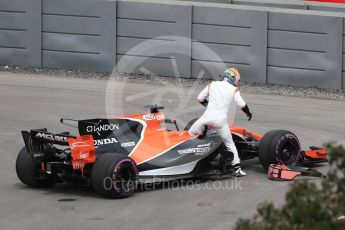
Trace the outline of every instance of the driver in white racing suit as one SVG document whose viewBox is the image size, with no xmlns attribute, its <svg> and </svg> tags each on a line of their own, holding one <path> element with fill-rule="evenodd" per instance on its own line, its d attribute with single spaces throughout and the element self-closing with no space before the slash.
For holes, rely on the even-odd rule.
<svg viewBox="0 0 345 230">
<path fill-rule="evenodd" d="M 192 126 L 189 131 L 190 135 L 201 135 L 204 133 L 206 125 L 214 128 L 223 140 L 226 148 L 229 153 L 229 158 L 230 160 L 233 153 L 233 158 L 231 165 L 234 169 L 234 176 L 244 176 L 247 174 L 240 168 L 240 159 L 229 128 L 228 121 L 228 114 L 231 103 L 232 103 L 233 99 L 247 116 L 249 121 L 253 117 L 246 103 L 241 96 L 239 90 L 240 76 L 239 71 L 235 68 L 227 68 L 224 72 L 223 77 L 223 81 L 213 81 L 201 91 L 197 98 L 200 103 L 207 108 L 203 114 Z"/>
</svg>

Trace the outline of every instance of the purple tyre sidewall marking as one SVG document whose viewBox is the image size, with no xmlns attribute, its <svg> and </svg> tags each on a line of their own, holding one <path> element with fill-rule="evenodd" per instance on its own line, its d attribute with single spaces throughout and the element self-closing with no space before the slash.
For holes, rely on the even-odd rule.
<svg viewBox="0 0 345 230">
<path fill-rule="evenodd" d="M 129 164 L 134 171 L 136 175 L 135 183 L 136 183 L 138 175 L 138 170 L 133 160 L 129 159 L 124 159 L 120 161 L 115 165 L 113 173 L 114 173 L 113 176 L 116 175 L 117 171 L 121 168 L 123 164 L 129 163 Z M 121 193 L 121 188 L 117 186 L 116 179 L 114 176 L 112 179 L 113 183 L 113 187 L 115 191 L 119 193 L 120 196 L 127 196 L 134 192 L 135 190 L 135 185 L 133 185 L 134 189 L 133 188 L 129 188 L 129 189 L 122 192 Z"/>
<path fill-rule="evenodd" d="M 297 143 L 298 151 L 295 158 L 294 162 L 299 162 L 301 158 L 301 150 L 300 143 L 296 135 L 289 133 L 281 137 L 275 147 L 275 157 L 277 162 L 279 163 L 283 163 L 280 157 L 280 151 L 279 151 L 283 142 L 286 141 L 286 138 L 291 139 Z"/>
</svg>

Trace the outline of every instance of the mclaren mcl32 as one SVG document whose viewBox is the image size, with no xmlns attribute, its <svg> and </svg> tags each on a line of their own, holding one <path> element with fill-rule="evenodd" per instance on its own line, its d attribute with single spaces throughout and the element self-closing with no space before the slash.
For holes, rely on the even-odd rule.
<svg viewBox="0 0 345 230">
<path fill-rule="evenodd" d="M 16 162 L 16 170 L 18 178 L 25 184 L 32 187 L 45 187 L 77 179 L 91 185 L 98 194 L 107 197 L 121 198 L 128 197 L 136 191 L 137 183 L 151 183 L 157 179 L 168 180 L 197 177 L 198 178 L 231 173 L 231 169 L 224 164 L 224 145 L 220 137 L 212 129 L 208 129 L 203 136 L 192 136 L 188 133 L 188 129 L 194 121 L 193 119 L 184 129 L 180 130 L 175 120 L 167 119 L 162 111 L 163 107 L 150 104 L 146 113 L 104 118 L 81 120 L 61 119 L 61 123 L 68 124 L 75 122 L 80 135 L 73 136 L 69 132 L 59 133 L 52 133 L 43 128 L 22 132 L 25 145 L 19 152 Z M 268 169 L 270 165 L 279 163 L 290 164 L 301 164 L 318 163 L 327 161 L 327 154 L 326 149 L 313 147 L 306 151 L 302 151 L 297 137 L 292 132 L 284 130 L 277 130 L 269 131 L 264 135 L 239 127 L 232 127 L 228 129 L 232 136 L 242 161 L 258 157 L 264 169 Z"/>
</svg>

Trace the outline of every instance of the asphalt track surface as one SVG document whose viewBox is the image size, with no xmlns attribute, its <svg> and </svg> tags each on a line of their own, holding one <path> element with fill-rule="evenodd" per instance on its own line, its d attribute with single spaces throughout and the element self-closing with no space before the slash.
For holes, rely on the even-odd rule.
<svg viewBox="0 0 345 230">
<path fill-rule="evenodd" d="M 58 124 L 61 117 L 80 118 L 91 118 L 107 116 L 106 108 L 112 107 L 119 113 L 138 113 L 144 111 L 142 105 L 154 102 L 164 104 L 167 117 L 176 118 L 183 123 L 202 114 L 203 108 L 197 104 L 195 98 L 201 87 L 192 88 L 123 82 L 116 82 L 116 88 L 110 96 L 114 98 L 111 105 L 105 104 L 107 80 L 68 79 L 0 72 L 0 208 L 0 230 L 15 229 L 51 229 L 143 229 L 230 229 L 239 217 L 245 218 L 253 215 L 257 205 L 265 200 L 273 201 L 278 205 L 283 202 L 285 194 L 289 187 L 289 183 L 268 181 L 257 159 L 243 162 L 243 168 L 249 175 L 239 179 L 230 178 L 205 182 L 193 186 L 188 184 L 181 186 L 170 184 L 153 190 L 149 188 L 140 191 L 130 198 L 119 200 L 109 200 L 98 197 L 92 190 L 86 187 L 74 186 L 69 184 L 59 185 L 51 189 L 31 189 L 20 183 L 15 172 L 15 160 L 18 152 L 24 145 L 19 131 L 44 127 L 57 132 L 71 129 Z M 297 134 L 304 148 L 310 145 L 319 145 L 332 140 L 345 144 L 345 124 L 344 120 L 345 102 L 341 101 L 267 95 L 241 94 L 250 105 L 253 115 L 252 121 L 248 122 L 240 110 L 236 112 L 235 124 L 263 133 L 273 129 L 288 129 Z M 327 172 L 327 166 L 321 166 L 320 171 Z"/>
</svg>

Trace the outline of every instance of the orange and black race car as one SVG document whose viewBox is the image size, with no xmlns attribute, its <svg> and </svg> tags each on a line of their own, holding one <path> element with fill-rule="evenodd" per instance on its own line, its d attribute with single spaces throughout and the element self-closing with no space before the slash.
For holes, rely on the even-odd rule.
<svg viewBox="0 0 345 230">
<path fill-rule="evenodd" d="M 166 119 L 164 113 L 160 111 L 164 107 L 149 105 L 147 113 L 115 117 L 105 119 L 101 118 L 84 120 L 61 119 L 61 123 L 67 124 L 73 122 L 77 122 L 79 136 L 72 136 L 68 132 L 55 134 L 49 132 L 45 129 L 36 129 L 28 131 L 22 131 L 25 146 L 19 153 L 16 163 L 16 171 L 19 179 L 25 184 L 33 187 L 52 186 L 56 183 L 79 179 L 91 184 L 95 191 L 101 195 L 108 197 L 127 197 L 136 191 L 137 183 L 151 183 L 157 179 L 168 180 L 226 174 L 232 170 L 224 166 L 224 146 L 220 137 L 212 129 L 208 129 L 203 136 L 192 136 L 188 133 L 188 129 L 194 121 L 194 119 L 181 131 L 174 120 Z M 238 127 L 230 127 L 241 160 L 245 160 L 259 157 L 262 166 L 267 170 L 270 165 L 279 163 L 290 164 L 301 164 L 318 163 L 327 161 L 326 149 L 314 147 L 307 151 L 302 151 L 297 137 L 293 133 L 283 130 L 273 130 L 263 135 Z"/>
</svg>

